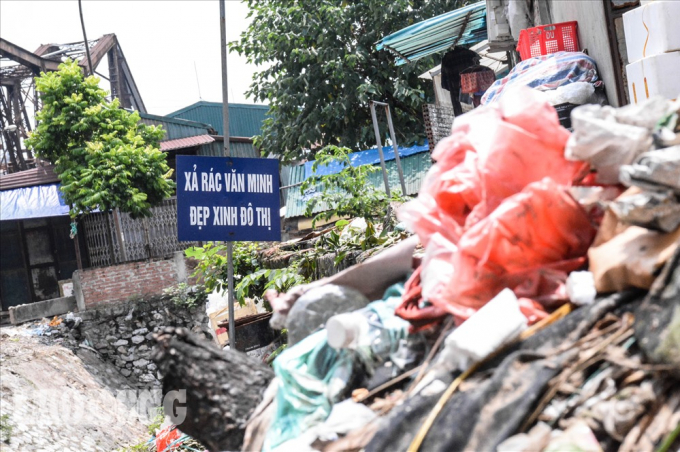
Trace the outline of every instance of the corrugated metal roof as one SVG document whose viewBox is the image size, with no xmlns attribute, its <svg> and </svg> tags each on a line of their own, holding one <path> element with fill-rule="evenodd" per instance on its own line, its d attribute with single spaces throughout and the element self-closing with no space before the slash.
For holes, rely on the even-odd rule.
<svg viewBox="0 0 680 452">
<path fill-rule="evenodd" d="M 215 130 L 207 124 L 194 121 L 166 116 L 162 116 L 154 115 L 138 112 L 141 118 L 140 122 L 150 125 L 162 125 L 166 132 L 164 140 L 173 140 L 192 136 L 207 135 Z"/>
<path fill-rule="evenodd" d="M 266 117 L 269 107 L 265 105 L 247 104 L 229 104 L 229 135 L 235 137 L 246 137 L 250 138 L 260 135 L 263 122 Z M 168 117 L 181 118 L 208 124 L 216 130 L 218 135 L 223 135 L 223 125 L 222 102 L 215 102 L 200 101 L 167 115 Z"/>
<path fill-rule="evenodd" d="M 432 165 L 431 157 L 429 152 L 423 152 L 400 158 L 408 196 L 412 196 L 418 193 L 427 172 Z M 284 189 L 286 197 L 286 218 L 291 218 L 304 216 L 307 201 L 313 196 L 315 192 L 320 191 L 320 187 L 315 187 L 303 195 L 299 185 Z M 395 160 L 385 162 L 391 191 L 401 189 Z M 295 185 L 304 181 L 305 177 L 305 164 L 289 168 L 289 185 Z M 384 191 L 382 172 L 378 171 L 369 176 L 370 184 Z M 314 213 L 322 212 L 327 206 L 320 203 L 314 208 Z"/>
<path fill-rule="evenodd" d="M 41 185 L 59 182 L 58 176 L 54 171 L 54 166 L 50 165 L 46 165 L 6 175 L 0 175 L 0 190 L 7 190 L 25 187 Z"/>
<path fill-rule="evenodd" d="M 251 141 L 247 142 L 241 139 L 230 139 L 230 152 L 232 157 L 238 157 L 257 158 L 259 156 Z M 223 156 L 223 136 L 214 136 L 215 141 L 204 145 L 199 148 L 198 155 L 211 156 Z"/>
<path fill-rule="evenodd" d="M 195 136 L 189 137 L 163 141 L 160 143 L 160 147 L 161 151 L 168 151 L 178 149 L 191 147 L 198 146 L 215 142 L 214 138 L 208 135 L 199 135 Z"/>
<path fill-rule="evenodd" d="M 386 49 L 398 56 L 396 65 L 401 65 L 440 52 L 446 51 L 453 45 L 473 44 L 487 39 L 486 10 L 486 1 L 481 1 L 407 27 L 384 38 L 375 45 L 377 50 Z"/>
</svg>

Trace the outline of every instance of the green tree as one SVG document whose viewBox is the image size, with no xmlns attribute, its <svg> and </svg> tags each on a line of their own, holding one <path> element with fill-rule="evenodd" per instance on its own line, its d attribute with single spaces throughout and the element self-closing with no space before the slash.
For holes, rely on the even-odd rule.
<svg viewBox="0 0 680 452">
<path fill-rule="evenodd" d="M 387 213 L 390 201 L 404 202 L 400 191 L 393 192 L 391 199 L 387 197 L 385 191 L 377 188 L 370 182 L 370 174 L 381 171 L 379 167 L 372 165 L 352 166 L 350 162 L 351 150 L 330 145 L 317 153 L 312 169 L 315 173 L 320 167 L 331 165 L 340 165 L 343 169 L 337 173 L 320 176 L 312 176 L 304 181 L 300 189 L 303 195 L 308 194 L 312 195 L 307 202 L 305 216 L 309 218 L 313 217 L 312 228 L 320 220 L 327 220 L 336 216 L 341 217 L 362 217 L 368 222 L 382 221 Z M 318 205 L 322 205 L 324 210 L 314 215 L 314 210 Z"/>
<path fill-rule="evenodd" d="M 173 193 L 174 184 L 170 178 L 172 171 L 166 163 L 166 156 L 158 147 L 164 133 L 162 128 L 142 124 L 137 113 L 120 109 L 118 99 L 108 102 L 106 98 L 107 92 L 99 87 L 99 79 L 93 76 L 85 77 L 77 63 L 69 60 L 60 65 L 58 72 L 42 73 L 36 80 L 36 87 L 42 102 L 42 108 L 35 116 L 39 122 L 37 128 L 26 141 L 26 145 L 34 150 L 37 156 L 54 163 L 61 182 L 61 190 L 65 200 L 72 208 L 70 213 L 72 218 L 95 209 L 106 210 L 118 208 L 135 218 L 150 215 L 150 208 Z"/>
<path fill-rule="evenodd" d="M 320 149 L 327 145 L 346 146 L 356 151 L 376 145 L 368 102 L 372 100 L 386 101 L 391 105 L 398 139 L 401 144 L 410 144 L 425 137 L 421 105 L 432 100 L 432 82 L 418 78 L 419 74 L 439 63 L 439 58 L 431 57 L 397 67 L 392 54 L 375 50 L 375 43 L 385 36 L 418 22 L 458 8 L 466 2 L 462 0 L 374 0 L 362 1 L 328 0 L 271 1 L 245 0 L 250 8 L 251 24 L 238 41 L 230 43 L 230 49 L 246 56 L 249 62 L 264 65 L 265 69 L 256 73 L 248 94 L 260 101 L 268 101 L 271 115 L 264 123 L 261 136 L 255 141 L 258 147 L 280 155 L 284 161 L 300 159 L 303 149 Z"/>
</svg>

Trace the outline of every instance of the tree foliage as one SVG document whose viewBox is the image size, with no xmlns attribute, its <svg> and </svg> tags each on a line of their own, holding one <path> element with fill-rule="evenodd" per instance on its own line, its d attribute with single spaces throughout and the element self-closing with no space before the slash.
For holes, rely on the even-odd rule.
<svg viewBox="0 0 680 452">
<path fill-rule="evenodd" d="M 337 173 L 320 176 L 313 176 L 306 179 L 300 189 L 303 196 L 309 196 L 306 206 L 305 217 L 313 217 L 312 228 L 320 220 L 326 220 L 336 217 L 361 217 L 370 222 L 383 220 L 387 213 L 390 201 L 404 202 L 400 189 L 391 193 L 392 197 L 388 198 L 385 192 L 379 189 L 372 184 L 369 178 L 371 174 L 381 170 L 377 166 L 371 165 L 352 166 L 350 162 L 351 150 L 330 145 L 318 152 L 312 167 L 314 174 L 322 167 L 330 165 L 340 165 L 343 169 Z M 314 216 L 313 212 L 318 205 L 323 205 L 325 209 Z"/>
<path fill-rule="evenodd" d="M 166 156 L 159 148 L 159 143 L 164 134 L 162 128 L 142 124 L 137 113 L 120 109 L 118 99 L 108 102 L 106 98 L 107 92 L 99 87 L 99 79 L 92 76 L 85 78 L 77 62 L 67 61 L 59 66 L 59 71 L 41 74 L 35 81 L 43 106 L 36 116 L 39 124 L 26 142 L 27 146 L 33 149 L 37 156 L 52 162 L 61 181 L 61 189 L 66 203 L 72 205 L 71 217 L 97 209 L 104 210 L 118 208 L 134 217 L 150 216 L 150 207 L 173 194 L 174 184 L 170 179 L 172 171 L 166 163 Z"/>
<path fill-rule="evenodd" d="M 413 63 L 397 67 L 393 56 L 386 51 L 375 51 L 375 43 L 382 38 L 407 26 L 458 8 L 465 2 L 461 0 L 381 0 L 359 1 L 333 0 L 268 1 L 246 0 L 250 8 L 251 24 L 238 41 L 230 43 L 230 49 L 246 56 L 249 62 L 262 65 L 266 68 L 256 73 L 248 94 L 257 100 L 270 102 L 270 114 L 256 143 L 260 149 L 279 154 L 286 161 L 300 159 L 303 149 L 320 149 L 327 145 L 345 146 L 355 150 L 365 149 L 376 145 L 368 102 L 373 99 L 391 104 L 398 139 L 401 144 L 410 144 L 425 137 L 421 107 L 423 103 L 432 101 L 432 82 L 418 78 L 419 74 L 439 63 L 438 57 L 424 58 Z"/>
</svg>

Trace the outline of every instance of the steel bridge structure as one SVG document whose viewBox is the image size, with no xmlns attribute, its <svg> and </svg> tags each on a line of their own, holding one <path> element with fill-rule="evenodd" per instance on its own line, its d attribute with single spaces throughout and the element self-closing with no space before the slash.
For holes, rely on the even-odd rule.
<svg viewBox="0 0 680 452">
<path fill-rule="evenodd" d="M 34 113 L 40 109 L 40 100 L 37 94 L 34 79 L 42 72 L 57 71 L 60 63 L 68 58 L 77 61 L 85 73 L 89 72 L 84 41 L 62 44 L 46 44 L 31 52 L 0 37 L 0 126 L 2 147 L 0 161 L 0 173 L 10 173 L 26 170 L 36 166 L 36 160 L 31 151 L 23 147 L 23 141 L 35 126 Z M 119 99 L 121 108 L 131 109 L 146 113 L 146 109 L 122 50 L 115 34 L 107 34 L 99 38 L 87 42 L 90 51 L 91 65 L 94 74 L 108 81 L 111 87 L 111 97 Z M 108 75 L 102 74 L 97 70 L 103 59 L 107 59 Z"/>
</svg>

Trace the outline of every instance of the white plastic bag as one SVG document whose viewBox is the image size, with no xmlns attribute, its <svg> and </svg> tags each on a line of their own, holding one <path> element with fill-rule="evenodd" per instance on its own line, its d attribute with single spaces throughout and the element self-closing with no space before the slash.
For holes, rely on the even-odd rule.
<svg viewBox="0 0 680 452">
<path fill-rule="evenodd" d="M 619 170 L 621 166 L 631 164 L 637 156 L 651 148 L 652 144 L 652 133 L 657 122 L 666 114 L 671 111 L 672 102 L 661 98 L 653 98 L 643 103 L 619 108 L 589 104 L 575 108 L 571 114 L 573 133 L 568 140 L 565 151 L 565 157 L 570 160 L 588 161 L 598 172 L 598 182 L 604 184 L 617 184 L 619 180 Z"/>
<path fill-rule="evenodd" d="M 563 85 L 554 90 L 544 91 L 548 98 L 551 105 L 558 105 L 566 103 L 581 105 L 588 103 L 595 91 L 594 87 L 591 83 L 585 82 L 575 82 Z"/>
<path fill-rule="evenodd" d="M 588 271 L 576 271 L 569 274 L 566 283 L 566 288 L 567 294 L 571 302 L 579 306 L 591 304 L 594 301 L 597 294 L 595 287 L 594 274 Z"/>
<path fill-rule="evenodd" d="M 422 261 L 421 285 L 423 299 L 430 300 L 436 297 L 437 293 L 444 290 L 454 271 L 452 263 L 453 255 L 457 249 L 455 245 L 439 233 L 434 233 L 430 239 L 426 248 Z"/>
<path fill-rule="evenodd" d="M 212 293 L 208 294 L 206 306 L 206 313 L 208 316 L 219 311 L 228 307 L 228 297 L 226 292 L 219 292 L 216 288 Z"/>
</svg>

